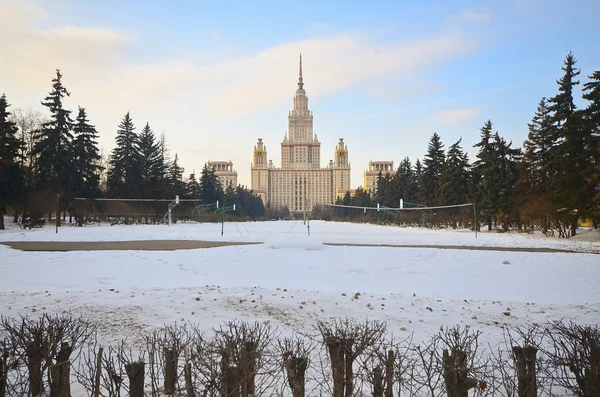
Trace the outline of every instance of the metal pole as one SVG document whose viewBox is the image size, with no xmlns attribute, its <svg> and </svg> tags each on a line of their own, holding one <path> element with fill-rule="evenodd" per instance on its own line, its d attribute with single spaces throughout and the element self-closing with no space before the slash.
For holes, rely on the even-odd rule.
<svg viewBox="0 0 600 397">
<path fill-rule="evenodd" d="M 474 222 L 474 226 L 475 236 L 477 240 L 477 222 L 476 207 L 474 202 L 473 204 Z"/>
<path fill-rule="evenodd" d="M 224 230 L 224 209 L 226 208 L 223 208 L 223 211 L 221 213 L 222 229 L 221 232 L 221 236 L 223 236 Z"/>
<path fill-rule="evenodd" d="M 56 232 L 54 233 L 58 233 L 58 228 L 60 225 L 60 194 L 57 194 L 56 203 Z"/>
</svg>

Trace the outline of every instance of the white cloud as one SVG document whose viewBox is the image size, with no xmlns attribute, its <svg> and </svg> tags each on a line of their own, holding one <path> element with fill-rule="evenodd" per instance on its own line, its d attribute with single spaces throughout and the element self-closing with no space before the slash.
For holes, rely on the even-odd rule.
<svg viewBox="0 0 600 397">
<path fill-rule="evenodd" d="M 282 114 L 274 128 L 268 129 L 264 120 L 251 122 L 249 115 L 291 104 L 296 85 L 299 53 L 303 54 L 305 87 L 311 99 L 357 87 L 381 100 L 394 99 L 393 87 L 397 87 L 403 96 L 418 95 L 433 89 L 419 78 L 427 71 L 467 54 L 480 44 L 477 36 L 467 35 L 455 28 L 415 40 L 378 41 L 377 32 L 322 33 L 311 38 L 269 47 L 255 54 L 231 56 L 219 61 L 204 58 L 200 64 L 193 56 L 134 62 L 125 55 L 144 39 L 114 28 L 81 26 L 57 26 L 51 15 L 39 6 L 18 2 L 1 2 L 0 7 L 0 35 L 3 39 L 3 59 L 0 63 L 0 83 L 14 105 L 24 107 L 37 103 L 49 89 L 56 67 L 63 72 L 66 86 L 73 94 L 67 105 L 75 109 L 78 104 L 87 107 L 92 121 L 101 133 L 101 143 L 108 151 L 113 146 L 114 132 L 122 116 L 129 110 L 138 128 L 147 121 L 159 132 L 165 127 L 172 152 L 178 152 L 185 168 L 200 170 L 206 158 L 199 158 L 198 153 L 211 153 L 212 158 L 229 157 L 235 162 L 242 182 L 248 182 L 247 171 L 251 147 L 258 134 L 282 134 L 286 127 L 286 113 Z M 483 19 L 481 15 L 464 11 L 460 18 L 464 21 Z M 227 136 L 227 143 L 236 142 L 235 148 L 227 144 L 227 154 L 217 151 L 223 144 L 223 136 Z M 277 143 L 270 140 L 271 158 L 276 161 Z"/>
<path fill-rule="evenodd" d="M 481 110 L 478 108 L 459 108 L 457 109 L 449 109 L 436 112 L 432 115 L 432 119 L 442 124 L 459 124 L 463 122 L 467 121 L 475 117 L 480 114 Z"/>
</svg>

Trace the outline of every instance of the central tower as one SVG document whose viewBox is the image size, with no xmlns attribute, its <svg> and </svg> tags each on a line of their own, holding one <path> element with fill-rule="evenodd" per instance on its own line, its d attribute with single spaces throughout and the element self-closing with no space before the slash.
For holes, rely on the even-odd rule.
<svg viewBox="0 0 600 397">
<path fill-rule="evenodd" d="M 288 113 L 288 132 L 284 135 L 284 139 L 281 145 L 282 168 L 287 169 L 305 169 L 320 168 L 320 143 L 313 131 L 313 114 L 308 108 L 308 98 L 304 89 L 304 85 L 302 73 L 302 56 L 300 55 L 298 85 L 293 102 L 293 110 Z"/>
</svg>

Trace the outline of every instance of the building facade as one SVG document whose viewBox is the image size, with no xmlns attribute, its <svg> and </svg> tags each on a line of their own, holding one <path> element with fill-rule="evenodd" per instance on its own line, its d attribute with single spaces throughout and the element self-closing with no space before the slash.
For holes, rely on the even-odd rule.
<svg viewBox="0 0 600 397">
<path fill-rule="evenodd" d="M 393 161 L 369 161 L 368 165 L 368 169 L 364 173 L 364 182 L 363 189 L 368 190 L 373 194 L 375 194 L 377 189 L 377 182 L 380 172 L 383 177 L 395 173 Z"/>
<path fill-rule="evenodd" d="M 262 198 L 264 204 L 274 208 L 282 208 L 286 207 L 293 213 L 311 212 L 314 205 L 334 203 L 337 191 L 350 189 L 350 165 L 348 157 L 348 148 L 341 137 L 334 150 L 334 155 L 325 168 L 321 168 L 321 144 L 313 130 L 313 113 L 308 107 L 308 98 L 303 87 L 302 66 L 302 57 L 300 63 L 298 85 L 293 102 L 293 108 L 288 115 L 288 129 L 281 143 L 281 168 L 276 168 L 267 157 L 267 148 L 260 137 L 254 147 L 251 171 L 251 186 L 253 191 Z"/>
<path fill-rule="evenodd" d="M 214 170 L 216 176 L 224 190 L 230 185 L 234 188 L 238 187 L 237 186 L 237 171 L 233 171 L 233 163 L 230 161 L 210 161 L 206 162 L 208 167 Z"/>
</svg>

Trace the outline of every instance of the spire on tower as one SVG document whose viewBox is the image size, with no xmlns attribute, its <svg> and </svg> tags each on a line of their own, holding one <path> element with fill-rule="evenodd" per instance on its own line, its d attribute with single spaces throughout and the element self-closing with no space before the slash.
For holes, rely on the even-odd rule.
<svg viewBox="0 0 600 397">
<path fill-rule="evenodd" d="M 303 89 L 303 85 L 302 68 L 302 57 L 300 53 L 299 73 L 298 85 L 299 89 Z"/>
</svg>

